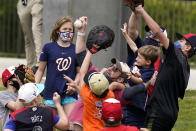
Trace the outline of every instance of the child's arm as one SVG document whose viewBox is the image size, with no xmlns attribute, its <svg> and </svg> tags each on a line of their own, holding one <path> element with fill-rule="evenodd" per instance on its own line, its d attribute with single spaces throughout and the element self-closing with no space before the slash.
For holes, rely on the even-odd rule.
<svg viewBox="0 0 196 131">
<path fill-rule="evenodd" d="M 46 61 L 40 61 L 38 69 L 35 75 L 35 83 L 40 83 L 41 80 L 45 70 L 47 63 Z"/>
<path fill-rule="evenodd" d="M 78 28 L 78 30 L 76 42 L 76 54 L 82 53 L 81 52 L 86 50 L 85 39 L 85 32 L 88 21 L 88 18 L 85 16 L 81 17 L 79 19 L 82 23 L 82 27 Z"/>
<path fill-rule="evenodd" d="M 138 50 L 137 46 L 136 45 L 133 41 L 129 36 L 127 33 L 127 23 L 124 23 L 123 27 L 124 26 L 123 30 L 121 27 L 121 29 L 122 33 L 127 42 L 134 53 Z"/>
<path fill-rule="evenodd" d="M 90 51 L 87 51 L 87 53 L 82 64 L 79 74 L 80 83 L 81 87 L 84 83 L 83 79 L 84 79 L 85 74 L 87 73 L 90 62 L 92 58 L 92 55 Z M 73 88 L 75 88 L 78 93 L 79 93 L 81 88 L 77 85 L 77 83 L 72 80 L 72 79 L 65 75 L 64 74 L 64 78 L 68 80 L 68 81 L 67 85 Z"/>
<path fill-rule="evenodd" d="M 139 77 L 134 76 L 131 72 L 127 72 L 129 73 L 125 73 L 128 75 L 128 79 L 129 79 L 134 83 L 136 84 L 143 83 L 143 80 Z"/>
</svg>

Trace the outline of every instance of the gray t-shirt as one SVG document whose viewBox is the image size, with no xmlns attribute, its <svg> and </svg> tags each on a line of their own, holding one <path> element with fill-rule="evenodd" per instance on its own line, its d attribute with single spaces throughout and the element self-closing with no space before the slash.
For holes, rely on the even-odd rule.
<svg viewBox="0 0 196 131">
<path fill-rule="evenodd" d="M 4 128 L 6 124 L 9 119 L 9 115 L 12 111 L 6 107 L 6 103 L 7 104 L 11 101 L 16 101 L 17 97 L 17 94 L 11 92 L 7 90 L 3 91 L 0 91 L 0 118 L 2 121 L 2 129 L 0 130 L 4 130 Z"/>
</svg>

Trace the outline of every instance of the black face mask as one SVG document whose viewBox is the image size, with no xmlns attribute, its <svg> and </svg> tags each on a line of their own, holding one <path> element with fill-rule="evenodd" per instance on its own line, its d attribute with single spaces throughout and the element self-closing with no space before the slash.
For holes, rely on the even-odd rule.
<svg viewBox="0 0 196 131">
<path fill-rule="evenodd" d="M 19 90 L 20 86 L 18 82 L 19 81 L 11 80 L 13 83 L 14 84 L 9 84 L 16 88 L 16 90 Z"/>
<path fill-rule="evenodd" d="M 145 38 L 144 43 L 144 45 L 148 45 L 159 46 L 159 42 L 158 42 L 155 40 L 151 38 Z"/>
</svg>

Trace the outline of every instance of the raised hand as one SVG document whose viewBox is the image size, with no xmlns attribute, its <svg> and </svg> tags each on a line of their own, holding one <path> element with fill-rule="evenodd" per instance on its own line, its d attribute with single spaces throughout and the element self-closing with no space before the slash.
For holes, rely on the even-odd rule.
<svg viewBox="0 0 196 131">
<path fill-rule="evenodd" d="M 127 23 L 124 23 L 123 26 L 123 28 L 121 28 L 122 33 L 124 36 L 127 35 Z"/>
<path fill-rule="evenodd" d="M 79 28 L 78 29 L 79 32 L 85 32 L 86 27 L 88 23 L 88 18 L 85 16 L 83 16 L 78 19 L 82 22 L 82 26 Z"/>
<path fill-rule="evenodd" d="M 53 100 L 55 104 L 56 106 L 56 104 L 60 104 L 61 97 L 60 96 L 56 91 L 53 95 Z"/>
</svg>

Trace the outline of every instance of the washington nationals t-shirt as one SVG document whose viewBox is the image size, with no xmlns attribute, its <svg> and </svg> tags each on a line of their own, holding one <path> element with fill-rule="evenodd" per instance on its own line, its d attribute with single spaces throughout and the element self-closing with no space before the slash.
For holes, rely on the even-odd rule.
<svg viewBox="0 0 196 131">
<path fill-rule="evenodd" d="M 64 74 L 68 76 L 72 79 L 74 80 L 76 75 L 76 68 L 78 65 L 76 58 L 75 50 L 75 46 L 76 45 L 72 44 L 68 47 L 63 47 L 59 46 L 56 42 L 51 42 L 53 43 L 49 43 L 45 44 L 42 50 L 40 57 L 40 61 L 46 61 L 47 63 L 47 72 L 45 85 L 44 94 L 44 99 L 52 99 L 53 95 L 54 92 L 58 92 L 61 95 L 65 93 L 67 88 L 66 84 L 67 82 L 67 80 L 63 78 Z"/>
</svg>

